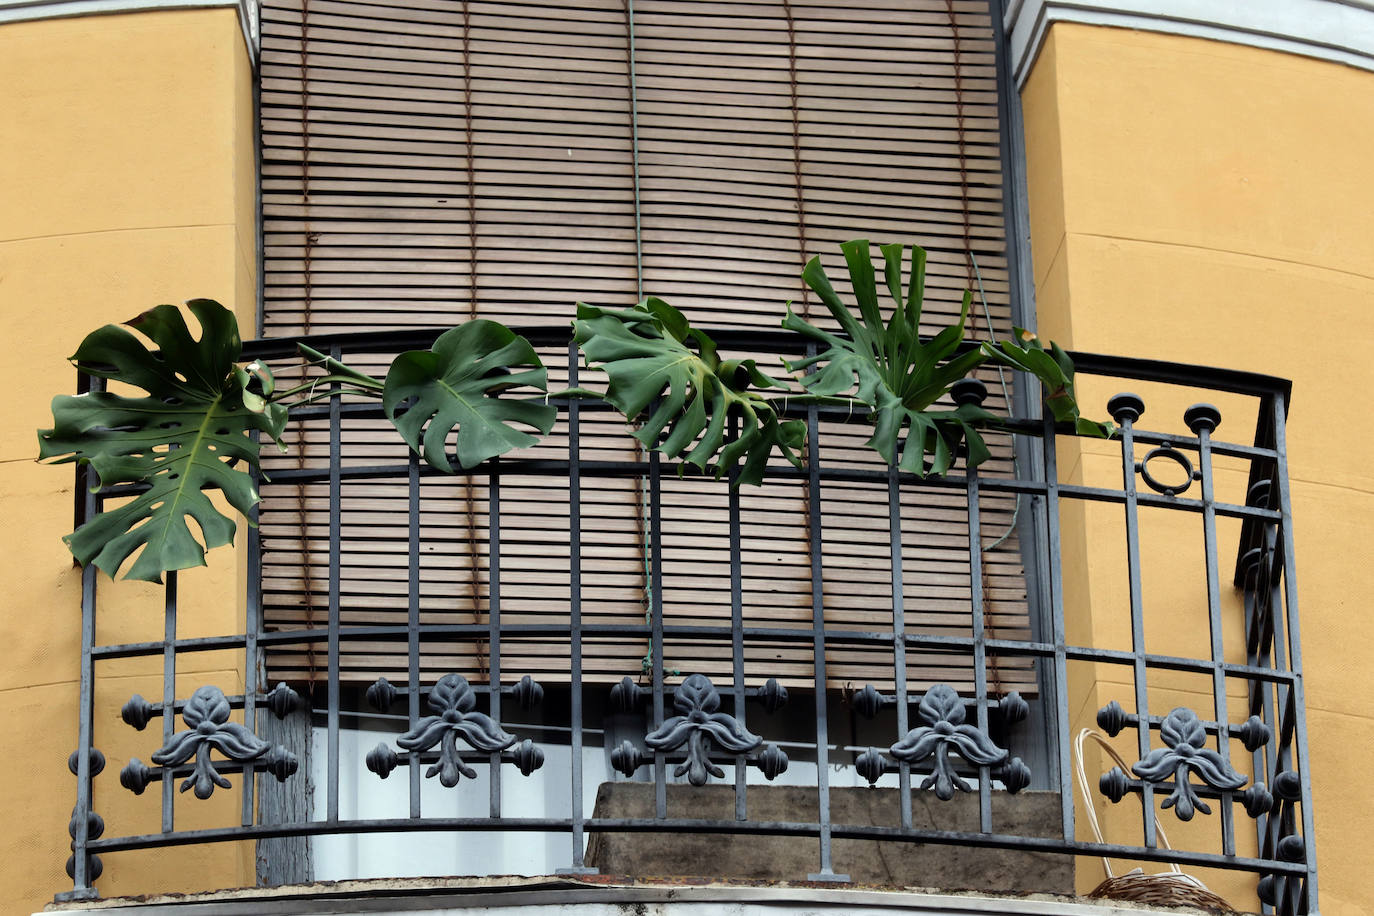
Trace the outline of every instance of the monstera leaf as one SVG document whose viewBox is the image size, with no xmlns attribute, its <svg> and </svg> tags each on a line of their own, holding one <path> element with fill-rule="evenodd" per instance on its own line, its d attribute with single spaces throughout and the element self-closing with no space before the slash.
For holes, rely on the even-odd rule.
<svg viewBox="0 0 1374 916">
<path fill-rule="evenodd" d="M 501 391 L 523 385 L 546 391 L 546 372 L 530 343 L 496 321 L 471 320 L 440 335 L 431 349 L 404 352 L 394 360 L 386 377 L 382 396 L 384 410 L 411 448 L 432 466 L 447 473 L 455 472 L 445 449 L 448 436 L 457 426 L 456 457 L 459 467 L 468 468 L 513 449 L 535 444 L 538 439 L 510 424 L 524 424 L 547 435 L 555 419 L 556 407 L 538 401 L 500 398 Z"/>
<path fill-rule="evenodd" d="M 958 352 L 972 295 L 965 293 L 958 322 L 925 341 L 919 335 L 924 289 L 926 253 L 915 245 L 905 298 L 900 287 L 904 245 L 895 244 L 880 246 L 885 262 L 885 281 L 896 305 L 888 322 L 883 322 L 868 241 L 859 239 L 842 245 L 860 312 L 857 317 L 843 304 L 817 258 L 807 263 L 802 276 L 842 327 L 847 337 L 820 330 L 789 310 L 782 325 L 829 347 L 815 356 L 787 363 L 794 372 L 817 366 L 817 370 L 800 378 L 804 388 L 817 397 L 836 397 L 853 391 L 852 397 L 872 409 L 875 430 L 868 442 L 887 462 L 917 475 L 946 473 L 961 442 L 967 441 L 969 467 L 983 462 L 990 454 L 974 425 L 995 421 L 998 417 L 970 403 L 951 410 L 930 410 L 935 401 L 988 357 L 977 349 Z M 898 449 L 905 429 L 905 446 Z"/>
<path fill-rule="evenodd" d="M 54 428 L 40 431 L 40 459 L 86 464 L 95 474 L 94 488 L 130 483 L 147 487 L 127 502 L 104 510 L 64 539 L 81 565 L 92 562 L 112 577 L 139 550 L 125 578 L 161 582 L 161 573 L 205 564 L 204 551 L 233 541 L 236 523 L 220 511 L 206 491 L 219 490 L 233 508 L 246 515 L 259 500 L 249 469 L 258 468 L 258 431 L 279 441 L 286 419 L 285 407 L 271 403 L 272 377 L 262 365 L 237 366 L 242 344 L 234 315 L 215 301 L 200 299 L 186 303 L 201 325 L 200 339 L 193 338 L 179 309 L 161 304 L 126 323 L 155 344 L 151 351 L 125 328 L 110 324 L 89 334 L 71 359 L 81 371 L 143 389 L 144 397 L 98 391 L 53 400 Z M 193 519 L 201 532 L 198 541 L 188 522 Z"/>
<path fill-rule="evenodd" d="M 822 331 L 788 310 L 783 325 L 828 347 L 814 356 L 787 363 L 794 372 L 816 367 L 800 381 L 811 395 L 820 399 L 847 396 L 870 407 L 875 430 L 868 443 L 890 464 L 918 475 L 947 473 L 962 442 L 967 447 L 967 466 L 976 467 L 990 456 L 978 427 L 999 422 L 1000 418 L 975 404 L 962 404 L 953 409 L 930 409 L 958 381 L 989 359 L 1027 371 L 1041 379 L 1049 391 L 1046 402 L 1059 420 L 1072 418 L 1087 435 L 1110 435 L 1110 425 L 1080 420 L 1072 386 L 1072 361 L 1056 346 L 1053 358 L 1034 342 L 996 347 L 989 343 L 973 349 L 960 348 L 972 293 L 965 292 L 958 321 L 927 340 L 919 335 L 924 295 L 926 252 L 914 245 L 908 286 L 903 296 L 901 277 L 905 245 L 880 245 L 885 264 L 884 280 L 895 305 L 889 320 L 883 321 L 868 240 L 855 240 L 842 245 L 858 307 L 857 316 L 844 305 L 816 257 L 806 265 L 802 276 L 840 324 L 845 336 Z"/>
<path fill-rule="evenodd" d="M 1057 422 L 1072 424 L 1077 435 L 1106 438 L 1111 436 L 1115 428 L 1113 424 L 1092 421 L 1080 416 L 1074 389 L 1074 364 L 1067 354 L 1056 344 L 1051 342 L 1048 352 L 1033 333 L 1021 328 L 1014 328 L 1015 341 L 1003 341 L 996 344 L 986 342 L 982 344 L 982 351 L 990 360 L 1031 373 L 1043 382 L 1046 389 L 1044 402 Z"/>
<path fill-rule="evenodd" d="M 738 481 L 758 485 L 774 447 L 798 468 L 801 464 L 796 452 L 805 440 L 805 424 L 799 420 L 781 421 L 772 404 L 752 388 L 787 388 L 784 384 L 762 373 L 752 360 L 720 360 L 714 341 L 705 333 L 690 326 L 682 314 L 662 300 L 651 297 L 629 310 L 609 311 L 579 303 L 573 333 L 589 365 L 599 364 L 610 380 L 604 398 L 632 421 L 648 414 L 634 434 L 642 443 L 703 470 L 714 460 L 717 479 L 744 462 Z M 728 442 L 725 438 L 727 419 L 732 413 L 741 419 L 738 435 Z"/>
</svg>

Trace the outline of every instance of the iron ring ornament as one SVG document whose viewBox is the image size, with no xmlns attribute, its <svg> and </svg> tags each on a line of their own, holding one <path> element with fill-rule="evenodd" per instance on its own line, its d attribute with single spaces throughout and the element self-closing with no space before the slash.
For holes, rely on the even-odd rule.
<svg viewBox="0 0 1374 916">
<path fill-rule="evenodd" d="M 1195 469 L 1186 455 L 1173 447 L 1170 442 L 1166 442 L 1148 451 L 1141 461 L 1137 462 L 1135 467 L 1146 484 L 1155 491 L 1166 496 L 1176 496 L 1186 492 L 1194 480 L 1201 480 L 1201 472 Z M 1177 464 L 1183 471 L 1185 476 L 1182 482 L 1177 484 L 1167 484 L 1162 482 L 1152 474 L 1149 468 L 1150 462 L 1159 458 L 1167 459 Z"/>
<path fill-rule="evenodd" d="M 477 772 L 464 762 L 459 751 L 458 739 L 462 738 L 474 750 L 487 754 L 498 753 L 518 744 L 514 762 L 525 776 L 543 765 L 544 752 L 531 742 L 505 732 L 490 716 L 476 711 L 476 694 L 467 680 L 459 674 L 449 674 L 440 678 L 428 695 L 427 704 L 434 714 L 419 720 L 413 728 L 397 738 L 396 743 L 418 761 L 418 755 L 439 746 L 439 760 L 425 772 L 426 779 L 438 776 L 441 784 L 448 788 L 457 786 L 461 778 L 477 779 Z M 399 763 L 399 754 L 383 742 L 367 754 L 365 761 L 368 769 L 385 779 Z M 378 693 L 387 695 L 369 699 L 384 707 L 394 698 L 394 690 L 388 682 Z M 532 700 L 536 691 L 542 697 L 542 689 L 526 677 L 522 682 L 527 698 Z"/>
<path fill-rule="evenodd" d="M 216 787 L 231 788 L 229 780 L 217 772 L 211 754 L 215 749 L 230 760 L 242 763 L 259 762 L 281 782 L 297 771 L 298 761 L 289 751 L 263 740 L 241 724 L 230 722 L 231 704 L 220 688 L 208 685 L 197 689 L 186 703 L 181 716 L 188 730 L 175 733 L 152 756 L 153 763 L 168 770 L 194 760 L 192 772 L 181 784 L 180 791 L 193 790 L 197 798 L 208 799 Z M 120 773 L 121 785 L 140 795 L 156 774 L 137 758 L 133 758 Z M 124 720 L 137 728 L 139 719 L 146 725 L 146 716 L 126 716 Z"/>
<path fill-rule="evenodd" d="M 673 692 L 673 706 L 678 715 L 671 717 L 645 736 L 645 743 L 653 752 L 666 753 L 685 747 L 687 759 L 673 770 L 676 777 L 686 776 L 691 786 L 705 786 L 711 776 L 723 779 L 724 771 L 710 761 L 710 749 L 713 744 L 725 752 L 749 757 L 764 744 L 763 738 L 748 731 L 736 717 L 719 711 L 721 700 L 719 692 L 709 678 L 700 674 L 691 674 Z M 754 761 L 770 782 L 787 770 L 788 759 L 783 750 L 769 743 Z M 649 692 L 627 677 L 613 689 L 612 704 L 623 709 L 633 709 Z M 629 777 L 644 761 L 644 756 L 628 741 L 623 741 L 612 754 L 612 766 Z M 786 691 L 771 678 L 759 695 L 770 712 L 786 702 Z"/>
</svg>

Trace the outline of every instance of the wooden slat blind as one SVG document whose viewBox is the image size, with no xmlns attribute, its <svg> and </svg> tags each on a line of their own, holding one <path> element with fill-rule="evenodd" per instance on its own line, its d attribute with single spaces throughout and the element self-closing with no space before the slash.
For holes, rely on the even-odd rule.
<svg viewBox="0 0 1374 916">
<path fill-rule="evenodd" d="M 796 279 L 806 258 L 819 253 L 837 282 L 845 275 L 837 244 L 852 237 L 919 242 L 930 251 L 927 327 L 949 324 L 964 288 L 980 289 L 997 332 L 1010 329 L 991 21 L 983 0 L 878 0 L 862 5 L 801 0 L 747 2 L 624 0 L 267 0 L 262 13 L 262 108 L 266 334 L 275 335 L 443 326 L 481 315 L 515 325 L 567 325 L 575 301 L 629 307 L 642 293 L 663 296 L 699 326 L 775 328 L 786 300 L 819 324 L 832 323 Z M 819 506 L 809 506 L 802 486 L 776 483 L 742 494 L 743 608 L 749 626 L 810 623 L 808 513 L 822 513 L 826 619 L 839 629 L 877 629 L 890 622 L 886 487 L 828 484 Z M 424 622 L 483 623 L 489 598 L 487 477 L 480 474 L 424 482 L 421 608 Z M 668 623 L 730 620 L 727 488 L 723 482 L 668 476 L 662 483 L 664 615 Z M 501 505 L 503 622 L 565 619 L 569 594 L 566 484 L 505 478 Z M 902 494 L 904 595 L 909 629 L 918 632 L 967 635 L 970 597 L 966 503 L 952 492 L 909 488 Z M 345 483 L 340 601 L 345 623 L 404 622 L 408 607 L 404 479 Z M 582 480 L 583 612 L 586 622 L 642 620 L 648 606 L 644 495 L 641 481 Z M 264 487 L 264 602 L 269 625 L 291 629 L 319 621 L 327 604 L 328 489 L 313 485 Z M 1024 578 L 1014 536 L 984 563 L 990 620 L 1001 637 L 1028 633 Z M 346 421 L 345 461 L 364 464 L 403 459 L 405 449 L 385 423 Z M 809 678 L 809 646 L 747 644 L 750 677 Z M 588 677 L 610 680 L 639 672 L 648 642 L 615 640 L 587 646 Z M 578 442 L 582 459 L 627 459 L 638 455 L 622 424 L 588 413 Z M 671 669 L 729 676 L 729 646 L 669 640 L 663 648 Z M 348 677 L 404 676 L 404 644 L 346 645 Z M 829 672 L 836 683 L 890 680 L 890 652 L 836 648 Z M 824 423 L 821 462 L 879 467 L 861 428 Z M 482 672 L 484 642 L 425 645 L 425 675 Z M 559 679 L 559 655 L 535 640 L 503 647 L 503 669 Z M 327 427 L 299 423 L 283 466 L 317 466 L 327 454 Z M 966 657 L 920 658 L 911 681 L 970 683 Z M 992 541 L 1012 520 L 1012 503 L 985 496 L 982 527 Z M 284 676 L 312 677 L 310 654 L 283 652 L 272 663 Z M 561 427 L 529 454 L 566 459 L 568 433 Z M 1025 691 L 1029 671 L 1003 659 L 995 676 Z M 555 388 L 566 379 L 566 353 L 543 351 Z M 1007 473 L 1011 457 L 1004 443 L 987 473 Z M 974 330 L 988 330 L 981 306 Z"/>
</svg>

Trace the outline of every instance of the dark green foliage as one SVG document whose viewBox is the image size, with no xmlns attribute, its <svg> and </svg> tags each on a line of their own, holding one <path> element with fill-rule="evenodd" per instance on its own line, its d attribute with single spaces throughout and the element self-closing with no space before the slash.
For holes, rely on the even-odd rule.
<svg viewBox="0 0 1374 916">
<path fill-rule="evenodd" d="M 805 439 L 805 424 L 799 420 L 781 420 L 771 402 L 754 389 L 783 388 L 787 386 L 761 372 L 752 360 L 720 360 L 715 342 L 703 332 L 690 327 L 682 314 L 662 300 L 650 297 L 630 310 L 610 311 L 579 303 L 573 333 L 588 363 L 603 369 L 610 380 L 603 397 L 632 421 L 643 417 L 643 424 L 633 433 L 642 443 L 703 470 L 714 462 L 717 479 L 742 462 L 738 481 L 759 484 L 770 456 L 775 448 L 791 463 L 801 466 L 796 453 Z M 726 438 L 728 417 L 739 417 L 739 430 L 732 440 Z"/>
<path fill-rule="evenodd" d="M 125 577 L 160 582 L 162 572 L 204 565 L 204 550 L 232 542 L 237 525 L 214 504 L 208 491 L 220 491 L 230 506 L 247 515 L 259 498 L 248 469 L 258 467 L 259 431 L 280 442 L 287 409 L 268 400 L 272 393 L 271 375 L 262 365 L 237 366 L 242 344 L 233 314 L 214 301 L 199 299 L 187 304 L 202 326 L 199 339 L 193 338 L 179 309 L 163 304 L 126 322 L 154 342 L 152 351 L 122 326 L 108 325 L 87 336 L 71 360 L 84 372 L 143 389 L 143 397 L 103 391 L 53 399 L 54 428 L 39 432 L 40 459 L 88 464 L 94 475 L 93 488 L 124 484 L 147 485 L 147 489 L 127 501 L 105 509 L 64 540 L 82 565 L 92 562 L 112 577 L 136 551 L 140 551 Z M 188 522 L 192 519 L 200 530 L 198 541 Z"/>
</svg>

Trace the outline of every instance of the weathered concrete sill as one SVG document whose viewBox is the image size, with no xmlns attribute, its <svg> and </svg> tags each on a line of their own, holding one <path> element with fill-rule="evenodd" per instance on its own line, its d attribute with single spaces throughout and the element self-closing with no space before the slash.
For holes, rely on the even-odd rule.
<svg viewBox="0 0 1374 916">
<path fill-rule="evenodd" d="M 690 884 L 600 876 L 574 878 L 560 876 L 374 880 L 324 883 L 194 894 L 119 898 L 48 906 L 43 916 L 68 913 L 92 916 L 93 911 L 120 911 L 131 916 L 318 916 L 347 913 L 437 916 L 551 916 L 572 911 L 577 916 L 808 916 L 1136 916 L 1153 913 L 1175 916 L 1211 916 L 1193 908 L 1165 908 L 1046 895 L 1014 897 L 905 889 L 883 889 L 797 883 L 766 884 L 717 881 Z"/>
<path fill-rule="evenodd" d="M 1040 893 L 1071 895 L 1075 888 L 1073 856 L 1049 852 L 913 842 L 835 839 L 832 844 L 833 870 L 862 885 L 938 888 L 1013 895 Z M 607 832 L 591 834 L 586 860 L 605 874 L 648 875 L 706 875 L 717 878 L 789 881 L 818 872 L 818 841 L 813 837 L 720 834 Z M 1014 795 L 996 791 L 991 798 L 994 831 L 1023 837 L 1058 837 L 1063 829 L 1059 794 L 1027 791 Z M 896 788 L 831 788 L 831 823 L 861 826 L 899 826 L 900 801 Z M 817 807 L 815 788 L 750 785 L 747 797 L 751 822 L 817 822 Z M 979 830 L 978 796 L 961 793 L 946 803 L 927 791 L 913 793 L 913 826 L 919 829 L 975 832 Z M 735 788 L 724 785 L 692 786 L 670 785 L 667 792 L 667 817 L 731 820 L 735 815 Z M 637 818 L 654 817 L 654 786 L 650 783 L 614 782 L 600 785 L 595 812 L 596 817 Z"/>
</svg>

